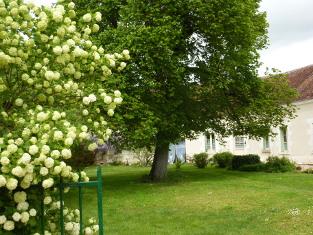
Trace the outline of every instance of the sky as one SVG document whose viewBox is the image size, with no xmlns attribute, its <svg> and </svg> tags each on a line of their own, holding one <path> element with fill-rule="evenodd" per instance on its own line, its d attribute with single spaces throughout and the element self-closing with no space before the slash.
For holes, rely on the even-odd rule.
<svg viewBox="0 0 313 235">
<path fill-rule="evenodd" d="M 269 44 L 268 49 L 263 50 L 261 53 L 261 62 L 264 63 L 259 72 L 261 74 L 265 71 L 265 67 L 278 69 L 284 72 L 299 68 L 308 65 L 313 64 L 313 13 L 312 15 L 313 4 L 313 0 L 262 0 L 261 5 L 261 10 L 267 12 L 267 17 L 269 24 Z"/>
<path fill-rule="evenodd" d="M 278 69 L 285 72 L 312 64 L 313 64 L 313 16 L 312 12 L 313 6 L 313 0 L 262 0 L 260 11 L 267 11 L 267 19 L 269 23 L 269 44 L 268 48 L 260 52 L 261 56 L 260 60 L 263 64 L 258 73 L 263 76 L 266 67 Z M 48 5 L 57 0 L 32 0 L 34 3 Z"/>
</svg>

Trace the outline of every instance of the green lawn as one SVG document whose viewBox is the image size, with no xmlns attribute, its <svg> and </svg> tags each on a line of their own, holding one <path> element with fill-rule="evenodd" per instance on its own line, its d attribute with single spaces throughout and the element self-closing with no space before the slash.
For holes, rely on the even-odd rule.
<svg viewBox="0 0 313 235">
<path fill-rule="evenodd" d="M 256 234 L 271 234 L 275 235 L 284 234 L 313 234 L 313 175 L 298 173 L 251 173 L 230 171 L 212 168 L 202 169 L 184 165 L 181 170 L 169 169 L 169 177 L 166 182 L 153 184 L 142 182 L 142 176 L 148 173 L 149 168 L 127 167 L 117 167 L 109 166 L 103 167 L 104 193 L 103 199 L 105 231 L 107 235 L 116 234 L 144 235 L 149 234 L 161 235 L 166 234 L 185 235 L 204 234 L 220 235 L 232 234 L 236 235 L 241 234 L 251 235 Z M 84 211 L 86 216 L 96 216 L 97 208 L 96 193 L 94 189 L 84 189 Z M 77 203 L 76 194 L 74 190 L 67 194 L 67 205 L 73 206 Z M 95 175 L 95 168 L 90 168 L 86 170 L 91 175 Z"/>
</svg>

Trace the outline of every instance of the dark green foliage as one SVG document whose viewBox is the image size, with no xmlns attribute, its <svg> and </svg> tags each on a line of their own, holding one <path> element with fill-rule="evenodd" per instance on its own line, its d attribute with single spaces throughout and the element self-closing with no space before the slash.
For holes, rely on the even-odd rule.
<svg viewBox="0 0 313 235">
<path fill-rule="evenodd" d="M 77 145 L 72 147 L 72 157 L 64 162 L 66 162 L 66 163 L 75 169 L 84 169 L 84 168 L 93 164 L 94 164 L 95 160 L 95 152 L 92 152 L 87 149 L 87 146 L 81 145 Z"/>
<path fill-rule="evenodd" d="M 302 167 L 298 165 L 297 167 L 296 165 L 296 170 L 298 171 L 302 171 Z"/>
<path fill-rule="evenodd" d="M 213 164 L 214 164 L 219 167 L 221 168 L 230 167 L 232 162 L 233 154 L 229 152 L 221 152 L 223 153 L 218 153 L 214 154 L 213 159 Z"/>
<path fill-rule="evenodd" d="M 238 168 L 240 169 L 237 170 L 242 171 L 255 172 L 264 171 L 266 169 L 266 165 L 263 163 L 259 163 L 255 164 L 252 164 L 244 165 Z"/>
<path fill-rule="evenodd" d="M 124 165 L 126 164 L 121 161 L 116 159 L 115 159 L 109 164 L 113 166 L 119 166 Z"/>
<path fill-rule="evenodd" d="M 183 164 L 182 160 L 177 158 L 177 159 L 174 164 L 175 164 L 175 168 L 178 169 L 180 169 L 182 164 Z"/>
<path fill-rule="evenodd" d="M 205 168 L 208 164 L 208 154 L 206 153 L 200 153 L 198 154 L 194 154 L 193 158 L 193 162 L 197 168 Z"/>
<path fill-rule="evenodd" d="M 281 157 L 273 156 L 268 158 L 266 162 L 266 171 L 269 172 L 285 172 L 294 171 L 296 168 L 295 164 L 286 157 Z"/>
<path fill-rule="evenodd" d="M 248 154 L 246 155 L 234 155 L 233 159 L 232 160 L 232 168 L 233 170 L 237 170 L 241 167 L 245 165 L 257 164 L 261 162 L 259 156 L 255 154 Z"/>
<path fill-rule="evenodd" d="M 313 174 L 313 169 L 312 168 L 308 168 L 310 169 L 307 169 L 301 172 L 308 174 Z"/>
</svg>

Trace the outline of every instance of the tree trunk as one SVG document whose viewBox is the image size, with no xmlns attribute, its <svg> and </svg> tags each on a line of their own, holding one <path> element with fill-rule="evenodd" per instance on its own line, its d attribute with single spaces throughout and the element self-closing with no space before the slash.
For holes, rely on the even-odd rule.
<svg viewBox="0 0 313 235">
<path fill-rule="evenodd" d="M 160 143 L 159 139 L 158 141 L 157 139 L 152 167 L 150 172 L 149 176 L 152 181 L 160 181 L 164 179 L 167 175 L 168 155 L 169 147 L 169 143 Z"/>
</svg>

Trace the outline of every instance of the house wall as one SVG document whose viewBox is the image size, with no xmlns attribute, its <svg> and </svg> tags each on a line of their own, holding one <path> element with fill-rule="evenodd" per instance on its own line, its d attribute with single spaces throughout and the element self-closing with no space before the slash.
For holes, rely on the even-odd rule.
<svg viewBox="0 0 313 235">
<path fill-rule="evenodd" d="M 270 146 L 268 150 L 263 150 L 263 140 L 246 139 L 246 144 L 244 150 L 239 150 L 235 148 L 235 138 L 231 136 L 223 139 L 223 143 L 216 141 L 216 146 L 215 150 L 209 150 L 207 151 L 211 156 L 217 152 L 231 151 L 234 154 L 258 154 L 264 162 L 268 156 L 285 156 L 299 164 L 313 164 L 313 99 L 311 100 L 294 103 L 297 107 L 296 118 L 286 122 L 287 128 L 288 151 L 283 152 L 281 146 L 281 138 L 279 128 L 273 130 L 276 136 L 270 138 Z M 188 159 L 191 159 L 194 153 L 205 152 L 205 147 L 206 137 L 202 134 L 193 140 L 186 140 L 186 154 Z"/>
</svg>

